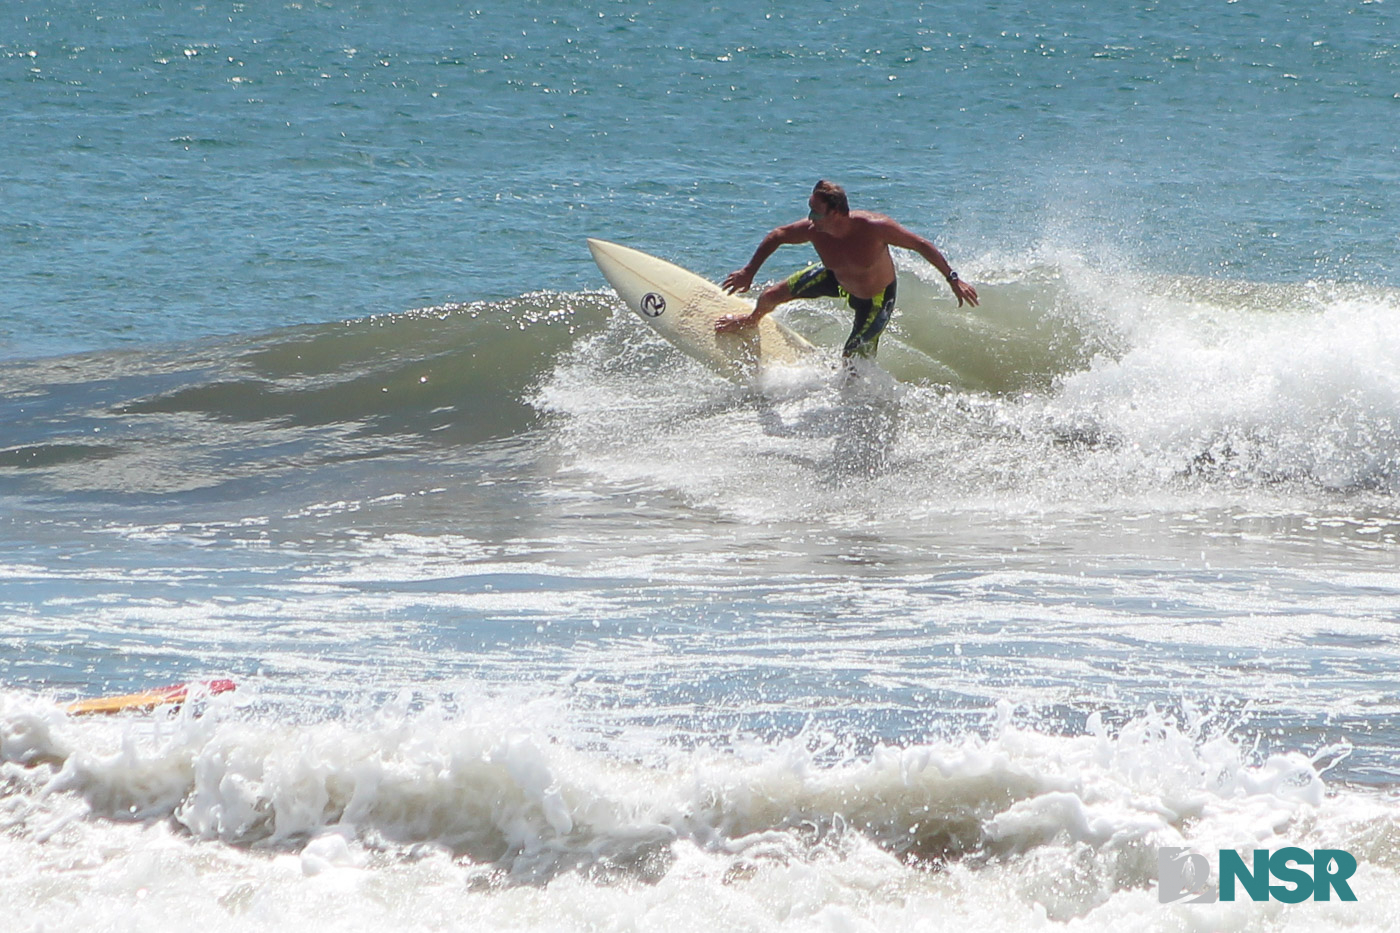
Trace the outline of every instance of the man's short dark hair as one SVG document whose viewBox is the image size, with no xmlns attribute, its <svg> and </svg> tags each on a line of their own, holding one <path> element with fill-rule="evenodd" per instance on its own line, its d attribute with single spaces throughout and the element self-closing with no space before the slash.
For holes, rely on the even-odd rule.
<svg viewBox="0 0 1400 933">
<path fill-rule="evenodd" d="M 846 191 L 839 185 L 824 179 L 817 182 L 812 193 L 827 206 L 828 210 L 845 215 L 850 213 Z"/>
</svg>

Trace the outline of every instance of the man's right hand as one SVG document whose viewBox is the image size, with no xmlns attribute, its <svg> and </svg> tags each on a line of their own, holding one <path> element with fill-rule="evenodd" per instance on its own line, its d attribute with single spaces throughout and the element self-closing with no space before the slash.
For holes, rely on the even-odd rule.
<svg viewBox="0 0 1400 933">
<path fill-rule="evenodd" d="M 738 292 L 748 292 L 755 274 L 744 269 L 740 269 L 730 273 L 723 281 L 721 287 L 727 292 L 731 294 Z"/>
<path fill-rule="evenodd" d="M 741 313 L 726 315 L 716 320 L 714 326 L 716 333 L 735 333 L 757 323 L 758 318 L 751 313 L 747 314 Z"/>
</svg>

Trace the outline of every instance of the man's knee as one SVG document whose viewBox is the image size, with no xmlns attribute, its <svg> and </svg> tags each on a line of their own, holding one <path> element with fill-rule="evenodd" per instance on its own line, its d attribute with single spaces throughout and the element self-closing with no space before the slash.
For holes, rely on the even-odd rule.
<svg viewBox="0 0 1400 933">
<path fill-rule="evenodd" d="M 756 304 L 756 310 L 766 312 L 780 304 L 790 301 L 793 297 L 790 289 L 786 282 L 780 282 L 764 290 L 760 295 Z"/>
</svg>

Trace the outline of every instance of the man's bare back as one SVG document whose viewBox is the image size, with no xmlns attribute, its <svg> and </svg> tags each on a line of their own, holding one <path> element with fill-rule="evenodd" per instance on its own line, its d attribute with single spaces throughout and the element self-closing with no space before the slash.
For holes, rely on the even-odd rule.
<svg viewBox="0 0 1400 933">
<path fill-rule="evenodd" d="M 871 354 L 893 308 L 896 275 L 890 245 L 917 251 L 945 276 L 959 303 L 979 304 L 975 288 L 959 279 L 935 245 L 885 215 L 866 211 L 849 211 L 843 189 L 827 181 L 818 182 L 809 199 L 810 212 L 807 218 L 775 229 L 765 236 L 747 266 L 728 275 L 722 284 L 729 293 L 747 291 L 763 262 L 781 245 L 811 243 L 822 262 L 821 276 L 808 275 L 809 269 L 763 291 L 752 314 L 726 316 L 715 323 L 717 332 L 733 332 L 752 325 L 780 304 L 798 297 L 842 294 L 857 312 L 856 324 L 845 350 L 846 356 L 867 346 Z"/>
</svg>

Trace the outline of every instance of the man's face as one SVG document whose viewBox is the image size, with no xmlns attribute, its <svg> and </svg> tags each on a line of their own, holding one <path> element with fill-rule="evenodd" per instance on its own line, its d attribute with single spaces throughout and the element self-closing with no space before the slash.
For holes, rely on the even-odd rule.
<svg viewBox="0 0 1400 933">
<path fill-rule="evenodd" d="M 808 218 L 819 231 L 823 230 L 827 215 L 828 210 L 828 206 L 814 194 L 809 197 L 809 213 Z"/>
</svg>

